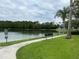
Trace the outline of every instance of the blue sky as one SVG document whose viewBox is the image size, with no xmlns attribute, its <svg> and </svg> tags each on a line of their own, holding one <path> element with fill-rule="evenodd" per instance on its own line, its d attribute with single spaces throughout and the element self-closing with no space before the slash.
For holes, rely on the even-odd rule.
<svg viewBox="0 0 79 59">
<path fill-rule="evenodd" d="M 33 21 L 48 22 L 52 22 L 50 21 L 58 22 L 62 20 L 60 18 L 56 18 L 55 20 L 54 16 L 57 11 L 57 10 L 61 9 L 65 6 L 68 6 L 69 4 L 69 0 L 0 0 L 0 20 L 5 20 L 18 21 L 18 20 L 21 21 L 25 20 L 28 21 Z"/>
</svg>

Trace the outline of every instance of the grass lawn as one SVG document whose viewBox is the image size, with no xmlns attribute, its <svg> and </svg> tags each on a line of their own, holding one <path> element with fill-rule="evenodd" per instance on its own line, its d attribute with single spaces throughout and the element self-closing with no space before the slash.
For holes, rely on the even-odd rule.
<svg viewBox="0 0 79 59">
<path fill-rule="evenodd" d="M 18 50 L 16 55 L 17 57 L 17 59 L 79 59 L 79 36 L 77 35 L 78 36 L 73 36 L 73 39 L 69 40 L 64 39 L 63 37 L 49 40 L 36 43 L 33 43 L 27 46 L 25 46 L 21 48 Z"/>
<path fill-rule="evenodd" d="M 7 46 L 19 43 L 32 40 L 39 39 L 39 38 L 33 38 L 31 39 L 27 39 L 14 41 L 8 42 L 7 43 L 5 42 L 0 43 L 0 47 Z M 45 37 L 40 37 L 40 38 L 44 38 Z"/>
</svg>

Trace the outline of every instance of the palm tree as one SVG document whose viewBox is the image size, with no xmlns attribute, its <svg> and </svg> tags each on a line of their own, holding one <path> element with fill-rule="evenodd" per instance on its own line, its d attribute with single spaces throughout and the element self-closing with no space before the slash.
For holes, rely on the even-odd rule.
<svg viewBox="0 0 79 59">
<path fill-rule="evenodd" d="M 68 8 L 66 8 L 64 7 L 61 11 L 61 9 L 57 11 L 57 12 L 55 16 L 55 17 L 58 16 L 56 17 L 61 17 L 63 22 L 63 26 L 64 28 L 63 29 L 65 34 L 65 21 L 67 17 L 69 12 Z"/>
<path fill-rule="evenodd" d="M 73 0 L 70 0 L 70 11 L 69 16 L 68 27 L 67 37 L 65 38 L 70 39 L 71 39 L 71 26 L 72 14 L 72 8 Z"/>
</svg>

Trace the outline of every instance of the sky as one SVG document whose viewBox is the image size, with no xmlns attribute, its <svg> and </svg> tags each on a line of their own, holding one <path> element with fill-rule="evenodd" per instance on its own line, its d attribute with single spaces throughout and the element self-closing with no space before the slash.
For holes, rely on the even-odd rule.
<svg viewBox="0 0 79 59">
<path fill-rule="evenodd" d="M 69 4 L 69 0 L 0 0 L 0 20 L 4 20 L 15 21 L 32 21 L 47 22 L 54 22 L 52 21 L 57 22 L 61 22 L 61 18 L 54 18 L 55 14 L 56 14 L 57 10 L 61 9 L 65 6 L 68 6 Z"/>
</svg>

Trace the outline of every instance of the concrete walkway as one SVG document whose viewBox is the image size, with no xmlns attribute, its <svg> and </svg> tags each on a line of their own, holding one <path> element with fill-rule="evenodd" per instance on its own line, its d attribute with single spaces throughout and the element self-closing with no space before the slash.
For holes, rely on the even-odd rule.
<svg viewBox="0 0 79 59">
<path fill-rule="evenodd" d="M 40 38 L 42 39 L 33 40 L 20 43 L 8 46 L 1 48 L 0 49 L 0 59 L 16 59 L 16 54 L 17 50 L 23 46 L 36 42 L 43 41 L 41 40 L 46 40 L 46 38 Z M 60 36 L 48 37 L 47 39 L 55 38 L 63 36 L 66 36 L 64 35 L 58 35 Z"/>
</svg>

